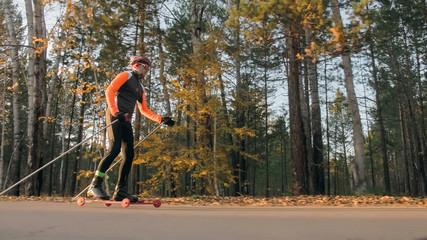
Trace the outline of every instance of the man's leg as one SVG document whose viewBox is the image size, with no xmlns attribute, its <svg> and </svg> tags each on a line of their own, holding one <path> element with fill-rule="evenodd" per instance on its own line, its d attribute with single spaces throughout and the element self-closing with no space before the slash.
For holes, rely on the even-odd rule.
<svg viewBox="0 0 427 240">
<path fill-rule="evenodd" d="M 130 122 L 124 122 L 122 129 L 123 133 L 122 138 L 123 142 L 122 143 L 122 148 L 124 156 L 124 162 L 123 160 L 120 166 L 118 181 L 115 191 L 113 196 L 114 200 L 119 201 L 123 200 L 124 198 L 128 198 L 132 202 L 138 201 L 138 198 L 131 195 L 127 193 L 127 187 L 128 175 L 129 175 L 134 157 L 134 147 L 133 132 L 132 127 Z"/>
<path fill-rule="evenodd" d="M 105 173 L 108 169 L 113 161 L 117 156 L 120 152 L 120 148 L 122 140 L 122 132 L 121 125 L 118 121 L 112 125 L 108 129 L 110 144 L 110 148 L 106 156 L 99 164 L 97 170 L 93 179 L 91 185 L 88 190 L 87 195 L 89 197 L 99 198 L 105 200 L 111 199 L 102 189 L 102 184 L 104 179 Z M 111 124 L 111 115 L 107 113 L 106 119 L 107 117 L 107 124 Z"/>
</svg>

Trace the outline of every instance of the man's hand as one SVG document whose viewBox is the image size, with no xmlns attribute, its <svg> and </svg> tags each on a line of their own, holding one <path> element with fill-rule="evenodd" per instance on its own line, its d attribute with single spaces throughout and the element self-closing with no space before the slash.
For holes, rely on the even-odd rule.
<svg viewBox="0 0 427 240">
<path fill-rule="evenodd" d="M 173 120 L 169 117 L 162 117 L 161 121 L 162 123 L 167 125 L 170 126 L 174 126 L 175 122 L 174 120 Z"/>
<path fill-rule="evenodd" d="M 126 117 L 124 113 L 120 112 L 118 112 L 115 114 L 115 118 L 119 119 L 119 122 L 122 123 L 126 121 Z"/>
</svg>

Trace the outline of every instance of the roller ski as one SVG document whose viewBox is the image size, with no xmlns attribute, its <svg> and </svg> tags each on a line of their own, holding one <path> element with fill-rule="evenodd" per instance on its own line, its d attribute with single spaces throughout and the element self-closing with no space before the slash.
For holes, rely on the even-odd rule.
<svg viewBox="0 0 427 240">
<path fill-rule="evenodd" d="M 125 208 L 129 207 L 131 205 L 152 205 L 157 208 L 161 207 L 161 202 L 158 198 L 152 201 L 147 202 L 143 201 L 139 201 L 133 202 L 129 200 L 131 199 L 126 198 L 120 201 L 110 200 L 109 200 L 87 199 L 83 197 L 80 197 L 77 201 L 77 205 L 82 206 L 86 204 L 93 203 L 102 203 L 107 207 L 111 206 L 113 204 L 118 204 Z"/>
<path fill-rule="evenodd" d="M 128 194 L 126 190 L 126 186 L 127 178 L 124 179 L 118 183 L 114 191 L 113 200 L 110 200 L 110 198 L 102 189 L 103 177 L 95 175 L 89 188 L 87 194 L 88 199 L 81 197 L 77 200 L 77 204 L 82 207 L 86 203 L 104 203 L 104 205 L 108 207 L 114 204 L 121 204 L 125 208 L 132 204 L 141 205 L 153 205 L 157 208 L 161 206 L 161 200 L 157 199 L 151 202 L 139 201 L 138 197 Z"/>
</svg>

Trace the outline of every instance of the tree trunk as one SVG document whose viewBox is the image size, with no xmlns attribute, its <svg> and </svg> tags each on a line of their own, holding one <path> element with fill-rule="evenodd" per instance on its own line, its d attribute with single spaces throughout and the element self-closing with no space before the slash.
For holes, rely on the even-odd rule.
<svg viewBox="0 0 427 240">
<path fill-rule="evenodd" d="M 231 55 L 234 62 L 234 68 L 233 68 L 236 85 L 235 86 L 234 108 L 235 110 L 233 115 L 235 124 L 230 124 L 230 116 L 228 115 L 225 97 L 225 91 L 222 79 L 220 88 L 221 92 L 222 106 L 223 110 L 226 115 L 225 119 L 228 128 L 241 128 L 245 126 L 245 110 L 242 104 L 244 100 L 244 92 L 245 92 L 241 76 L 241 38 L 240 40 L 241 28 L 240 20 L 237 16 L 235 20 L 236 21 L 235 25 L 230 28 L 232 41 L 232 47 L 230 55 Z M 227 133 L 229 144 L 235 146 L 237 150 L 231 149 L 231 162 L 233 169 L 233 176 L 236 182 L 231 186 L 233 186 L 231 195 L 237 196 L 241 194 L 245 195 L 249 193 L 248 185 L 247 184 L 249 177 L 247 170 L 249 170 L 249 164 L 241 153 L 245 151 L 245 137 L 242 137 L 237 134 L 233 135 Z M 227 9 L 236 8 L 238 13 L 240 14 L 240 0 L 228 1 Z M 247 166 L 246 170 L 241 166 Z"/>
<path fill-rule="evenodd" d="M 419 191 L 418 195 L 423 195 L 427 194 L 427 178 L 424 161 L 426 143 L 425 142 L 425 130 L 423 108 L 422 89 L 422 88 L 418 90 L 421 92 L 417 92 L 415 84 L 419 82 L 418 77 L 419 75 L 417 70 L 417 75 L 415 83 L 412 79 L 407 79 L 407 85 L 408 87 L 404 90 L 407 90 L 408 101 L 410 101 L 411 109 L 411 118 L 413 123 L 415 133 L 416 143 L 417 153 L 416 151 L 417 159 L 416 165 L 418 173 L 421 181 L 418 183 L 420 191 Z M 404 56 L 405 62 L 405 71 L 407 76 L 413 76 L 411 66 L 412 68 L 413 62 L 407 54 Z M 408 42 L 408 35 L 405 29 L 403 32 L 405 50 L 410 48 Z M 414 39 L 415 45 L 418 45 L 416 39 Z M 418 57 L 417 49 L 415 53 L 417 59 Z M 417 68 L 418 68 L 419 64 L 417 62 Z"/>
<path fill-rule="evenodd" d="M 61 189 L 62 193 L 65 197 L 66 193 L 66 185 L 67 181 L 68 173 L 69 154 L 67 154 L 63 160 L 63 164 L 61 168 L 62 175 L 61 184 Z M 68 130 L 68 134 L 66 146 L 66 149 L 70 149 L 72 130 L 73 126 L 72 125 L 74 120 L 74 116 L 75 104 L 77 99 L 77 95 L 74 91 L 73 94 L 73 99 L 70 108 L 71 108 L 70 119 L 69 123 L 70 123 Z M 77 89 L 78 83 L 78 79 L 77 81 L 76 79 L 75 84 L 73 89 Z"/>
<path fill-rule="evenodd" d="M 43 123 L 43 136 L 48 136 L 48 128 L 50 123 L 52 124 L 53 132 L 55 132 L 55 125 L 56 125 L 55 121 L 52 121 L 52 114 L 51 112 L 52 104 L 55 92 L 55 88 L 57 88 L 58 75 L 59 67 L 61 60 L 61 55 L 63 48 L 56 46 L 55 49 L 56 54 L 54 63 L 51 72 L 54 72 L 52 79 L 48 84 L 50 87 L 47 93 L 47 98 L 45 112 L 45 119 L 46 119 Z M 48 169 L 48 176 L 46 179 L 47 183 L 48 193 L 50 196 L 52 189 L 52 171 L 53 165 L 50 165 Z M 53 133 L 52 137 L 45 142 L 49 141 L 50 147 L 51 145 L 52 155 L 54 151 L 55 139 L 55 133 Z M 63 39 L 65 36 L 64 31 L 61 31 L 59 39 Z M 45 158 L 46 152 L 44 152 L 43 160 Z M 57 109 L 55 109 L 55 117 L 57 113 Z M 57 107 L 57 104 L 54 106 Z M 51 159 L 53 159 L 53 155 L 52 157 Z"/>
<path fill-rule="evenodd" d="M 339 175 L 338 177 L 339 170 L 338 172 L 338 158 L 337 154 L 338 150 L 337 151 L 338 139 L 338 135 L 337 137 L 338 129 L 338 122 L 335 122 L 334 127 L 334 138 L 333 142 L 334 144 L 334 154 L 333 161 L 334 173 L 334 177 L 335 175 L 333 183 L 334 189 L 334 194 L 332 195 L 337 195 L 338 193 L 337 184 Z"/>
<path fill-rule="evenodd" d="M 27 69 L 28 73 L 27 83 L 28 99 L 28 109 L 27 132 L 27 145 L 28 149 L 27 164 L 27 174 L 31 173 L 33 167 L 34 157 L 32 153 L 34 146 L 34 138 L 33 140 L 34 133 L 35 111 L 35 94 L 34 90 L 35 78 L 34 71 L 35 67 L 34 65 L 35 61 L 34 54 L 34 49 L 29 50 L 28 59 Z M 28 33 L 28 45 L 34 48 L 33 39 L 35 35 L 33 14 L 33 6 L 31 0 L 25 0 L 26 8 L 26 13 Z M 30 179 L 30 182 L 25 184 L 25 188 L 31 188 L 33 185 L 33 179 Z M 25 194 L 32 195 L 32 194 L 25 189 Z"/>
<path fill-rule="evenodd" d="M 5 165 L 4 156 L 5 137 L 6 119 L 7 117 L 5 113 L 6 113 L 6 90 L 7 88 L 6 81 L 3 81 L 3 88 L 1 102 L 1 107 L 0 109 L 2 113 L 1 135 L 0 140 L 1 141 L 0 146 L 0 190 L 2 190 L 3 189 L 3 176 L 5 176 L 4 171 L 4 163 Z M 13 162 L 10 160 L 9 165 Z M 7 181 L 7 176 L 6 178 L 4 181 Z M 5 188 L 7 188 L 7 185 L 5 185 Z"/>
<path fill-rule="evenodd" d="M 411 188 L 412 190 L 411 195 L 415 196 L 419 194 L 419 181 L 420 177 L 417 165 L 419 149 L 418 148 L 417 134 L 416 129 L 415 122 L 412 117 L 413 113 L 411 112 L 412 106 L 408 98 L 402 97 L 402 101 L 403 101 L 402 105 L 404 116 L 404 121 L 407 128 L 407 140 L 409 148 L 411 158 L 410 167 L 411 165 L 412 175 Z"/>
<path fill-rule="evenodd" d="M 136 56 L 138 51 L 144 54 L 144 34 L 145 12 L 145 5 L 142 1 L 137 4 L 138 8 L 138 13 L 137 20 L 135 26 L 135 33 L 136 31 L 134 42 L 136 47 L 134 53 Z M 132 189 L 134 194 L 139 194 L 140 190 L 139 188 L 138 181 L 140 181 L 140 165 L 132 165 L 131 176 L 132 182 L 131 180 Z M 137 143 L 139 142 L 141 135 L 141 114 L 138 109 L 136 111 L 134 123 L 134 142 Z M 135 157 L 139 155 L 140 151 L 139 149 L 135 149 Z"/>
<path fill-rule="evenodd" d="M 62 78 L 60 78 L 58 73 L 60 64 L 62 59 L 61 55 L 63 48 L 58 46 L 57 46 L 54 66 L 52 71 L 54 72 L 52 79 L 51 86 L 50 90 L 48 94 L 48 100 L 46 106 L 46 116 L 50 116 L 50 110 L 55 93 L 55 88 L 58 88 L 55 100 L 54 109 L 55 107 L 53 118 L 58 118 L 58 112 L 60 95 L 62 83 Z M 56 119 L 52 121 L 52 130 L 50 142 L 51 152 L 51 159 L 55 158 L 55 152 L 56 138 L 55 140 L 57 120 Z M 53 172 L 56 166 L 56 162 L 53 165 L 49 166 L 48 171 L 49 171 L 48 195 L 51 196 L 54 186 L 54 177 Z M 65 36 L 64 30 L 62 30 L 60 35 L 60 39 L 63 39 Z M 44 128 L 44 131 L 47 135 L 47 123 Z M 58 80 L 61 82 L 57 85 Z"/>
<path fill-rule="evenodd" d="M 290 115 L 290 130 L 292 142 L 291 153 L 292 151 L 293 175 L 293 195 L 306 195 L 309 193 L 308 172 L 308 166 L 304 151 L 306 149 L 305 145 L 304 132 L 302 121 L 300 97 L 300 78 L 299 80 L 300 72 L 300 60 L 297 59 L 297 55 L 299 47 L 299 40 L 297 35 L 294 31 L 294 25 L 290 24 L 288 27 L 287 36 L 286 40 L 288 49 L 288 53 L 290 64 L 290 71 L 288 79 L 288 92 Z"/>
<path fill-rule="evenodd" d="M 348 165 L 349 164 L 347 160 L 347 151 L 345 135 L 345 130 L 343 114 L 345 113 L 341 112 L 340 115 L 341 117 L 340 126 L 342 142 L 341 141 L 343 152 L 343 164 L 345 169 L 344 173 L 345 172 L 346 181 L 340 181 L 342 182 L 344 187 L 343 188 L 342 194 L 349 195 L 349 193 L 353 191 L 353 186 L 352 182 L 350 178 L 350 174 L 353 173 L 353 169 L 349 170 Z M 345 186 L 349 186 L 349 192 L 348 194 L 345 190 Z"/>
<path fill-rule="evenodd" d="M 281 134 L 280 141 L 280 145 L 281 165 L 281 193 L 284 194 L 288 191 L 286 191 L 288 188 L 288 183 L 287 178 L 288 180 L 287 171 L 288 173 L 286 161 L 287 157 L 287 152 L 286 147 L 288 144 L 286 133 L 287 129 L 286 124 L 286 120 L 284 117 L 284 125 L 285 123 L 283 130 Z"/>
<path fill-rule="evenodd" d="M 407 137 L 407 133 L 404 121 L 403 107 L 401 103 L 399 103 L 399 111 L 401 136 L 402 140 L 403 150 L 401 153 L 401 156 L 404 163 L 404 169 L 405 195 L 411 193 L 412 189 L 411 190 L 410 173 L 410 168 L 408 159 L 409 157 L 408 148 Z"/>
<path fill-rule="evenodd" d="M 85 85 L 82 88 L 82 96 L 79 117 L 78 129 L 77 138 L 77 143 L 80 143 L 83 139 L 84 120 L 85 114 L 85 110 L 87 105 L 86 103 L 87 93 L 85 93 L 86 89 L 86 83 L 82 83 Z M 77 175 L 79 163 L 81 160 L 81 153 L 82 145 L 79 145 L 76 150 L 76 156 L 71 174 L 71 182 L 69 187 L 67 196 L 73 196 L 76 187 L 77 179 Z"/>
<path fill-rule="evenodd" d="M 166 55 L 163 50 L 163 45 L 164 43 L 162 34 L 159 34 L 158 44 L 159 54 L 159 80 L 162 86 L 165 106 L 166 106 L 166 115 L 172 117 L 172 112 L 169 89 L 168 88 L 167 81 L 165 75 L 165 63 L 166 59 L 165 57 Z M 171 191 L 170 195 L 175 198 L 177 195 L 174 185 L 175 185 L 175 181 L 173 178 L 174 171 L 172 167 L 171 168 L 170 163 L 169 162 L 167 167 L 168 171 L 168 175 L 167 177 L 171 185 Z M 168 133 L 168 137 L 173 138 L 175 138 L 178 142 L 178 136 L 176 134 Z M 157 26 L 160 31 L 160 20 L 157 15 Z"/>
<path fill-rule="evenodd" d="M 6 0 L 4 6 L 8 30 L 11 44 L 16 46 L 12 48 L 12 81 L 13 85 L 12 90 L 12 98 L 13 120 L 13 149 L 11 161 L 10 166 L 9 179 L 9 183 L 6 182 L 6 187 L 14 183 L 19 181 L 20 175 L 21 157 L 22 153 L 21 140 L 21 121 L 20 114 L 21 104 L 19 100 L 20 89 L 19 76 L 20 68 L 18 46 L 18 41 L 16 37 L 17 35 L 14 27 L 11 6 L 12 3 L 11 0 Z M 9 194 L 13 196 L 19 196 L 19 184 L 15 189 L 10 190 Z M 0 172 L 0 179 L 3 175 L 3 168 Z M 0 189 L 2 185 L 3 187 L 3 183 L 0 183 Z M 1 164 L 1 168 L 4 166 Z"/>
<path fill-rule="evenodd" d="M 201 37 L 204 12 L 206 10 L 206 6 L 198 0 L 190 0 L 191 18 L 191 29 L 190 29 L 193 54 L 195 57 L 197 63 L 201 63 L 203 54 L 201 51 L 202 45 L 202 41 Z M 203 72 L 202 66 L 200 65 L 195 67 L 194 65 L 196 74 L 195 78 L 196 86 L 197 86 L 196 93 L 198 101 L 196 110 L 200 110 L 204 107 L 208 100 L 206 90 L 206 81 Z M 211 150 L 211 136 L 209 132 L 210 127 L 209 125 L 210 119 L 210 115 L 206 113 L 200 115 L 198 121 L 197 119 L 196 127 L 200 133 L 198 140 L 198 143 L 201 143 L 203 147 L 209 147 Z"/>
<path fill-rule="evenodd" d="M 28 67 L 29 78 L 28 79 L 28 97 L 29 101 L 28 112 L 29 110 L 27 134 L 28 142 L 27 175 L 38 169 L 42 161 L 43 149 L 43 122 L 42 120 L 45 114 L 45 96 L 46 54 L 42 41 L 37 41 L 35 44 L 35 50 L 30 52 Z M 26 8 L 28 27 L 28 39 L 31 46 L 35 36 L 35 38 L 45 40 L 45 32 L 43 23 L 44 19 L 44 6 L 41 0 L 33 0 L 33 5 L 30 0 L 26 0 Z M 25 183 L 25 194 L 29 196 L 41 194 L 40 193 L 41 178 L 33 178 Z M 41 176 L 42 172 L 40 172 L 39 177 Z"/>
<path fill-rule="evenodd" d="M 313 184 L 314 180 L 313 177 L 314 167 L 312 149 L 311 127 L 310 120 L 309 91 L 309 87 L 307 69 L 307 64 L 302 65 L 304 75 L 300 77 L 300 85 L 299 83 L 300 88 L 299 95 L 300 93 L 301 110 L 302 122 L 304 131 L 305 147 L 304 152 L 306 156 L 308 172 L 307 174 L 309 187 L 309 194 L 313 194 L 314 190 L 314 186 Z"/>
<path fill-rule="evenodd" d="M 375 61 L 374 50 L 374 44 L 370 38 L 369 44 L 369 48 L 370 52 L 369 53 L 371 60 L 372 71 L 374 82 L 375 97 L 376 103 L 377 117 L 380 130 L 381 148 L 383 164 L 384 176 L 384 183 L 386 194 L 391 192 L 389 172 L 387 150 L 386 133 L 382 111 L 382 105 L 380 95 L 381 97 L 381 91 L 379 83 Z"/>
<path fill-rule="evenodd" d="M 204 12 L 206 9 L 206 3 L 196 0 L 190 0 L 189 4 L 191 13 L 190 26 L 190 31 L 192 47 L 192 56 L 194 56 L 193 63 L 194 64 L 193 68 L 195 72 L 192 81 L 194 81 L 194 93 L 197 99 L 193 106 L 196 106 L 191 110 L 198 112 L 203 112 L 200 114 L 196 114 L 193 120 L 195 125 L 195 138 L 197 143 L 197 147 L 204 150 L 197 156 L 203 166 L 212 161 L 200 155 L 208 156 L 212 154 L 213 142 L 211 124 L 211 114 L 207 111 L 203 111 L 208 108 L 206 105 L 208 101 L 206 80 L 204 74 L 204 67 L 203 62 L 205 61 L 203 52 L 202 51 L 203 44 L 202 39 L 202 35 Z M 206 185 L 205 183 L 205 179 L 201 179 L 200 185 L 201 193 L 202 195 L 205 190 Z"/>
<path fill-rule="evenodd" d="M 264 151 L 265 155 L 264 155 L 266 171 L 265 172 L 265 183 L 266 181 L 265 189 L 265 193 L 267 198 L 269 198 L 271 193 L 270 194 L 271 189 L 270 189 L 269 162 L 269 142 L 268 115 L 268 85 L 267 66 L 268 46 L 265 44 L 263 47 L 264 53 L 263 80 L 264 86 L 263 90 L 264 98 L 264 130 L 263 128 L 264 134 L 264 146 L 265 150 Z M 243 166 L 240 167 L 244 170 Z"/>
<path fill-rule="evenodd" d="M 416 51 L 417 73 L 418 101 L 419 111 L 420 115 L 418 119 L 419 123 L 421 142 L 421 153 L 419 153 L 423 155 L 422 161 L 420 163 L 420 168 L 422 176 L 424 188 L 423 187 L 424 193 L 425 194 L 427 194 L 427 183 L 426 166 L 425 162 L 427 158 L 427 149 L 426 143 L 427 139 L 426 134 L 426 129 L 424 119 L 424 105 L 423 107 L 424 100 L 422 84 L 420 67 L 420 62 L 419 51 L 417 47 Z"/>
<path fill-rule="evenodd" d="M 48 168 L 49 174 L 48 194 L 50 196 L 51 196 L 54 190 L 54 188 L 58 188 L 57 187 L 54 183 L 54 177 L 55 179 L 54 173 L 54 169 L 56 169 L 56 163 L 55 163 Z M 56 137 L 55 139 L 56 131 L 56 119 L 53 123 L 51 137 L 51 159 L 54 159 L 55 155 Z M 58 92 L 56 96 L 54 117 L 57 118 L 58 114 L 59 106 L 59 102 L 61 89 L 58 89 Z M 63 84 L 61 83 L 58 85 L 60 86 Z"/>
<path fill-rule="evenodd" d="M 236 127 L 241 128 L 247 125 L 245 117 L 245 109 L 241 102 L 245 100 L 244 92 L 245 86 L 243 86 L 241 75 L 241 41 L 240 37 L 241 31 L 240 19 L 238 25 L 234 34 L 234 47 L 236 52 L 235 59 L 236 89 L 235 87 L 236 95 Z M 237 135 L 237 144 L 239 144 L 239 151 L 234 155 L 238 163 L 237 172 L 242 172 L 243 177 L 239 178 L 238 181 L 239 189 L 238 187 L 239 193 L 246 195 L 249 191 L 243 187 L 248 178 L 244 168 L 241 166 L 247 166 L 246 161 L 247 161 L 241 152 L 245 152 L 245 148 L 246 144 L 245 138 L 240 137 L 240 135 Z M 237 0 L 236 5 L 237 9 L 240 9 L 240 0 Z"/>
<path fill-rule="evenodd" d="M 328 99 L 328 87 L 327 62 L 325 57 L 324 76 L 325 93 L 326 117 L 325 115 L 326 121 L 326 127 L 327 155 L 327 185 L 326 183 L 327 190 L 326 194 L 329 195 L 331 194 L 331 182 L 330 163 L 330 151 L 331 149 L 330 144 L 330 140 L 329 121 L 329 111 L 328 104 L 329 106 Z"/>
<path fill-rule="evenodd" d="M 423 18 L 426 23 L 427 23 L 427 12 L 426 1 L 424 0 L 420 0 L 420 7 L 423 13 Z"/>
<path fill-rule="evenodd" d="M 374 188 L 376 187 L 375 172 L 374 161 L 372 143 L 372 137 L 370 136 L 368 138 L 368 140 L 369 156 L 371 168 L 372 187 Z M 371 131 L 371 125 L 369 121 L 369 111 L 366 111 L 365 114 L 366 121 L 367 127 L 367 131 L 369 135 L 370 135 Z M 368 99 L 366 92 L 366 87 L 365 85 L 363 86 L 364 92 L 364 105 L 365 109 L 368 109 L 367 99 Z M 365 84 L 367 84 L 366 81 Z"/>
<path fill-rule="evenodd" d="M 321 113 L 320 102 L 318 86 L 318 81 L 316 73 L 316 65 L 314 57 L 309 56 L 306 62 L 307 66 L 308 72 L 307 71 L 310 86 L 311 104 L 312 102 L 311 109 L 312 113 L 311 115 L 312 139 L 312 161 L 314 165 L 313 170 L 313 174 L 312 178 L 313 180 L 314 194 L 325 194 L 325 186 L 323 156 L 323 141 L 322 136 Z M 306 43 L 306 47 L 310 47 L 313 40 L 311 39 L 313 38 L 312 29 L 306 25 L 305 27 Z"/>
<path fill-rule="evenodd" d="M 394 82 L 396 86 L 402 110 L 402 114 L 403 126 L 406 131 L 406 139 L 408 146 L 408 151 L 410 151 L 412 172 L 412 180 L 410 183 L 411 195 L 420 195 L 420 177 L 423 177 L 420 167 L 423 160 L 422 148 L 419 130 L 419 125 L 417 122 L 416 110 L 417 112 L 416 102 L 414 98 L 414 89 L 411 78 L 405 77 L 405 74 L 401 72 L 401 63 L 397 59 L 394 51 L 390 47 L 389 52 L 390 54 L 389 59 L 391 71 L 396 80 Z M 407 61 L 406 65 L 408 65 Z"/>
<path fill-rule="evenodd" d="M 362 130 L 362 125 L 354 85 L 351 61 L 350 55 L 350 51 L 348 46 L 345 45 L 348 43 L 341 43 L 343 46 L 343 51 L 341 52 L 343 68 L 344 68 L 345 82 L 345 86 L 347 93 L 348 102 L 352 120 L 353 134 L 354 149 L 355 157 L 354 155 L 355 169 L 355 179 L 356 189 L 359 193 L 365 191 L 367 186 L 365 161 L 364 144 L 364 138 Z M 343 27 L 338 0 L 331 0 L 331 5 L 334 19 L 336 26 L 343 31 Z"/>
</svg>

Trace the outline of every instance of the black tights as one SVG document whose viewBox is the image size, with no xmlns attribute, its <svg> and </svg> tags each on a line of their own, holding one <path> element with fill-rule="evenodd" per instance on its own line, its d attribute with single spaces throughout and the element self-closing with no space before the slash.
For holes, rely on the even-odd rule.
<svg viewBox="0 0 427 240">
<path fill-rule="evenodd" d="M 127 121 L 120 123 L 118 121 L 112 125 L 108 128 L 108 132 L 110 143 L 110 147 L 109 151 L 107 155 L 100 163 L 97 170 L 104 173 L 108 170 L 113 161 L 119 154 L 122 148 L 124 156 L 123 155 L 124 161 L 121 162 L 119 171 L 118 182 L 120 184 L 125 184 L 129 173 L 131 169 L 134 156 L 134 145 L 133 132 L 131 123 Z M 116 119 L 107 111 L 107 124 L 109 124 Z"/>
</svg>

